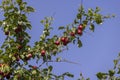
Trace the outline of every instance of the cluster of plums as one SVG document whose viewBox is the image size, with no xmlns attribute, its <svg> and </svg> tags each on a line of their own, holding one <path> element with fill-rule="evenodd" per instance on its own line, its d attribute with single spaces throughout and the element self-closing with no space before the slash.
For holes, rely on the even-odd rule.
<svg viewBox="0 0 120 80">
<path fill-rule="evenodd" d="M 19 36 L 15 39 L 19 42 L 22 42 L 24 38 L 22 38 L 24 37 L 18 34 L 20 34 L 22 31 L 22 26 L 20 25 L 19 24 L 15 30 L 14 29 L 15 35 L 18 35 L 19 35 Z M 20 50 L 24 47 L 21 45 L 19 45 L 17 46 L 18 50 Z M 10 33 L 10 31 L 5 31 L 5 35 L 7 35 L 7 37 Z"/>
<path fill-rule="evenodd" d="M 62 43 L 65 47 L 70 41 L 68 37 L 61 37 L 60 40 L 57 40 L 53 43 L 56 43 L 54 44 L 58 46 Z M 81 36 L 83 32 L 83 27 L 81 23 L 76 30 L 75 32 L 70 32 L 70 36 L 75 37 L 75 35 L 80 35 Z M 46 52 L 46 50 L 41 50 L 41 52 L 40 52 L 42 56 L 45 56 Z"/>
<path fill-rule="evenodd" d="M 60 37 L 60 39 L 55 41 L 55 43 L 58 47 L 61 43 L 62 44 L 65 46 L 70 42 L 69 37 L 65 36 L 61 36 L 63 37 Z M 76 28 L 75 32 L 72 32 L 71 30 L 70 35 L 71 37 L 75 37 L 76 35 L 80 35 L 80 37 L 83 33 L 83 25 L 81 24 Z M 17 34 L 22 31 L 22 30 L 21 26 L 18 26 L 15 30 L 16 35 Z M 41 52 L 41 56 L 45 56 L 46 52 L 46 50 L 41 50 L 40 54 Z M 18 45 L 20 46 L 17 46 L 18 50 L 21 50 L 22 49 L 22 45 Z M 27 57 L 27 59 L 30 59 L 32 56 L 32 54 L 28 54 Z M 21 37 L 19 37 L 19 41 L 22 41 L 24 39 Z M 9 35 L 9 32 L 5 32 L 5 35 Z M 19 57 L 16 57 L 18 61 L 19 61 Z"/>
<path fill-rule="evenodd" d="M 61 37 L 60 40 L 55 41 L 56 46 L 57 45 L 60 45 L 61 43 L 65 46 L 66 45 L 70 42 L 69 37 L 65 36 L 67 37 Z M 81 23 L 76 30 L 75 32 L 70 32 L 70 36 L 75 37 L 76 35 L 80 35 L 81 36 L 83 32 L 83 27 Z"/>
</svg>

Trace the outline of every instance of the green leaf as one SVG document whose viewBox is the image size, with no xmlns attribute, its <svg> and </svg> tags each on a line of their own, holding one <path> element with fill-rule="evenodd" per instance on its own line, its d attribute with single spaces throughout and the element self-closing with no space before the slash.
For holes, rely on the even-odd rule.
<svg viewBox="0 0 120 80">
<path fill-rule="evenodd" d="M 82 14 L 80 13 L 77 14 L 77 19 L 81 19 L 82 18 Z"/>
<path fill-rule="evenodd" d="M 102 19 L 102 15 L 99 14 L 95 14 L 94 17 L 94 19 L 97 24 L 101 24 L 103 22 Z"/>
<path fill-rule="evenodd" d="M 9 16 L 9 13 L 7 12 L 5 13 L 4 14 L 5 17 Z"/>
<path fill-rule="evenodd" d="M 108 74 L 104 73 L 102 73 L 100 72 L 96 74 L 97 78 L 99 78 L 101 80 L 102 79 L 106 79 L 107 78 L 106 75 Z"/>
<path fill-rule="evenodd" d="M 90 78 L 85 79 L 88 80 L 90 80 Z"/>
<path fill-rule="evenodd" d="M 51 72 L 53 68 L 54 67 L 50 66 L 48 68 L 50 71 Z"/>
<path fill-rule="evenodd" d="M 51 60 L 51 55 L 49 55 L 48 54 L 47 59 Z"/>
<path fill-rule="evenodd" d="M 115 72 L 114 70 L 109 70 L 109 75 L 112 76 L 116 73 Z"/>
<path fill-rule="evenodd" d="M 82 43 L 80 39 L 78 39 L 78 43 L 77 44 L 79 48 L 82 47 Z"/>
<path fill-rule="evenodd" d="M 93 10 L 91 9 L 88 10 L 88 14 L 91 18 L 93 15 Z"/>
<path fill-rule="evenodd" d="M 46 22 L 45 26 L 48 30 L 49 25 L 50 26 L 48 22 L 47 24 Z"/>
<path fill-rule="evenodd" d="M 34 12 L 35 11 L 34 8 L 30 7 L 32 6 L 27 6 L 27 12 Z"/>
<path fill-rule="evenodd" d="M 44 35 L 45 33 L 45 36 L 49 36 L 50 34 L 50 32 L 49 31 L 45 31 Z"/>
<path fill-rule="evenodd" d="M 10 2 L 10 0 L 6 0 L 5 3 L 7 6 Z"/>
<path fill-rule="evenodd" d="M 35 70 L 33 70 L 32 73 L 34 75 L 36 75 L 37 71 Z"/>
<path fill-rule="evenodd" d="M 114 65 L 117 65 L 118 64 L 118 60 L 114 60 Z"/>
<path fill-rule="evenodd" d="M 26 22 L 26 26 L 31 30 L 32 26 L 31 26 L 30 22 Z"/>
<path fill-rule="evenodd" d="M 72 74 L 67 74 L 68 77 L 74 77 L 74 75 Z"/>
<path fill-rule="evenodd" d="M 60 30 L 65 29 L 65 27 L 63 26 L 61 26 L 57 29 Z"/>
<path fill-rule="evenodd" d="M 0 23 L 0 27 L 1 27 L 3 22 L 1 20 Z"/>
<path fill-rule="evenodd" d="M 117 74 L 120 74 L 120 68 L 118 68 L 118 70 Z"/>
<path fill-rule="evenodd" d="M 74 24 L 78 24 L 79 23 L 75 18 L 74 23 Z"/>
<path fill-rule="evenodd" d="M 55 59 L 57 60 L 55 61 L 60 62 L 61 61 L 61 57 L 59 57 Z"/>
<path fill-rule="evenodd" d="M 98 7 L 96 7 L 95 13 L 99 12 L 100 10 L 100 8 Z"/>
<path fill-rule="evenodd" d="M 84 20 L 83 23 L 83 24 L 87 25 L 88 24 L 88 20 Z"/>
<path fill-rule="evenodd" d="M 26 7 L 27 2 L 22 2 L 20 5 L 20 10 L 24 10 L 26 13 L 27 11 L 26 12 L 27 8 Z M 26 8 L 26 9 L 25 9 L 25 8 Z"/>
<path fill-rule="evenodd" d="M 22 3 L 22 0 L 16 0 L 17 3 L 20 4 Z"/>
<path fill-rule="evenodd" d="M 67 72 L 62 75 L 65 76 L 65 75 L 72 78 L 74 77 L 74 75 L 68 72 Z"/>
<path fill-rule="evenodd" d="M 103 74 L 100 72 L 95 75 L 100 79 L 104 78 L 103 77 Z"/>
<path fill-rule="evenodd" d="M 83 5 L 81 5 L 78 10 L 82 15 L 84 13 L 84 9 Z"/>
<path fill-rule="evenodd" d="M 44 71 L 42 72 L 47 72 L 49 70 L 46 68 L 42 70 Z"/>
<path fill-rule="evenodd" d="M 89 29 L 94 32 L 95 27 L 94 24 L 90 24 L 90 25 Z"/>
<path fill-rule="evenodd" d="M 42 20 L 39 22 L 43 24 L 43 23 L 46 21 Z"/>
</svg>

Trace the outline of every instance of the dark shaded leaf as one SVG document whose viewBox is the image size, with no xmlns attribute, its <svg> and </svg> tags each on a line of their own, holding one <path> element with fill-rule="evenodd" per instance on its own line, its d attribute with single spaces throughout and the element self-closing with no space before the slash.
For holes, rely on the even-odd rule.
<svg viewBox="0 0 120 80">
<path fill-rule="evenodd" d="M 101 80 L 102 79 L 106 79 L 107 78 L 107 74 L 106 73 L 102 73 L 100 72 L 96 74 L 97 78 Z"/>
<path fill-rule="evenodd" d="M 2 25 L 2 21 L 0 21 L 0 28 Z"/>
<path fill-rule="evenodd" d="M 48 68 L 50 71 L 51 72 L 53 68 L 54 67 L 50 66 Z"/>
<path fill-rule="evenodd" d="M 77 43 L 79 48 L 82 47 L 82 43 L 80 39 L 78 39 L 78 43 Z"/>
<path fill-rule="evenodd" d="M 116 73 L 115 72 L 114 70 L 109 70 L 109 75 L 112 76 Z"/>
<path fill-rule="evenodd" d="M 60 30 L 65 29 L 65 27 L 63 26 L 61 26 L 57 29 Z"/>
<path fill-rule="evenodd" d="M 30 7 L 32 6 L 27 6 L 27 11 L 30 12 L 34 12 L 35 11 L 34 8 Z"/>
<path fill-rule="evenodd" d="M 55 61 L 60 62 L 61 61 L 61 57 L 59 57 L 55 59 L 57 60 Z"/>
<path fill-rule="evenodd" d="M 118 70 L 117 74 L 120 74 L 120 68 L 118 68 Z"/>
<path fill-rule="evenodd" d="M 102 79 L 103 78 L 103 74 L 100 72 L 96 74 L 97 78 Z"/>
<path fill-rule="evenodd" d="M 75 18 L 74 23 L 74 24 L 78 24 L 79 23 Z"/>
<path fill-rule="evenodd" d="M 65 75 L 72 78 L 74 77 L 74 75 L 68 72 L 67 72 L 62 75 L 65 76 Z"/>
<path fill-rule="evenodd" d="M 16 0 L 16 2 L 20 5 L 22 2 L 22 0 Z"/>
<path fill-rule="evenodd" d="M 82 18 L 82 14 L 80 13 L 77 14 L 77 19 L 81 19 Z"/>
<path fill-rule="evenodd" d="M 51 60 L 51 55 L 49 55 L 48 54 L 47 59 Z"/>
</svg>

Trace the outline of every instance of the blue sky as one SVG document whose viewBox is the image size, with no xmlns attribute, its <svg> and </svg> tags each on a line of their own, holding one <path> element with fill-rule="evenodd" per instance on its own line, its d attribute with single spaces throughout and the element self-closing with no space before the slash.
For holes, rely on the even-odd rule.
<svg viewBox="0 0 120 80">
<path fill-rule="evenodd" d="M 76 45 L 70 44 L 69 46 L 69 50 L 59 54 L 59 56 L 60 56 L 68 60 L 79 63 L 80 65 L 73 64 L 67 63 L 50 63 L 54 65 L 54 73 L 60 74 L 60 73 L 68 71 L 76 75 L 74 79 L 68 79 L 71 80 L 75 80 L 79 77 L 79 73 L 82 72 L 85 77 L 90 77 L 91 79 L 92 80 L 97 80 L 95 74 L 100 71 L 105 72 L 109 71 L 107 70 L 113 68 L 113 59 L 115 59 L 120 51 L 120 45 L 119 40 L 120 42 L 120 35 L 119 37 L 120 31 L 120 25 L 119 27 L 120 21 L 120 4 L 119 6 L 120 0 L 109 0 L 109 3 L 108 0 L 89 0 L 85 1 L 85 0 L 83 2 L 83 4 L 86 10 L 90 8 L 94 8 L 97 6 L 101 8 L 101 14 L 114 14 L 117 16 L 116 17 L 105 21 L 102 25 L 96 25 L 95 31 L 96 32 L 92 33 L 89 31 L 83 35 L 81 39 L 82 39 L 83 46 L 82 48 L 78 48 Z M 32 37 L 30 44 L 33 45 L 33 43 L 39 39 L 40 34 L 42 34 L 42 30 L 43 28 L 41 24 L 40 25 L 40 20 L 42 19 L 46 16 L 54 16 L 54 20 L 53 25 L 54 31 L 52 31 L 52 34 L 62 34 L 56 30 L 60 26 L 64 26 L 67 24 L 68 24 L 72 23 L 77 13 L 77 10 L 80 4 L 81 0 L 39 0 L 35 0 L 35 2 L 32 0 L 25 0 L 29 2 L 27 3 L 32 6 L 36 9 L 36 12 L 29 15 L 28 17 L 32 24 L 33 28 L 31 31 L 28 31 Z M 4 32 L 0 31 L 0 44 L 2 43 L 5 37 L 4 38 L 3 33 Z M 1 16 L 1 12 L 0 14 Z"/>
</svg>

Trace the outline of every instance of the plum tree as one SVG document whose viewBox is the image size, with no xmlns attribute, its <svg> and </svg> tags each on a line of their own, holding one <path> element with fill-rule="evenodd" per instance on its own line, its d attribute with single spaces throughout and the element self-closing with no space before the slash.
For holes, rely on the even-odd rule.
<svg viewBox="0 0 120 80">
<path fill-rule="evenodd" d="M 35 42 L 34 47 L 32 47 L 29 45 L 28 44 L 30 40 L 30 37 L 26 30 L 32 28 L 32 26 L 27 16 L 30 12 L 34 12 L 34 8 L 26 4 L 28 3 L 22 0 L 3 0 L 1 5 L 0 7 L 3 11 L 4 19 L 0 21 L 0 26 L 5 34 L 6 36 L 6 38 L 0 49 L 0 78 L 1 80 L 5 79 L 14 80 L 53 80 L 51 79 L 58 80 L 64 80 L 64 76 L 73 77 L 72 73 L 66 72 L 60 75 L 59 76 L 52 73 L 53 66 L 49 65 L 46 64 L 51 61 L 52 61 L 52 57 L 64 51 L 62 49 L 69 45 L 67 44 L 73 43 L 77 43 L 78 47 L 82 47 L 82 43 L 80 39 L 81 35 L 82 37 L 84 33 L 84 30 L 88 27 L 90 27 L 90 31 L 94 31 L 95 24 L 101 24 L 106 18 L 110 18 L 110 16 L 105 16 L 99 13 L 100 10 L 97 6 L 95 10 L 91 9 L 90 9 L 87 11 L 85 11 L 83 5 L 81 5 L 76 16 L 76 17 L 71 24 L 72 25 L 66 26 L 60 26 L 59 29 L 64 31 L 62 35 L 63 36 L 54 35 L 53 37 L 49 37 L 50 35 L 51 26 L 53 19 L 53 17 L 45 17 L 40 23 L 44 25 L 44 29 L 43 32 L 40 36 L 40 40 Z M 36 60 L 36 63 L 41 60 L 43 60 L 42 61 L 41 65 L 39 62 L 38 66 L 32 65 L 31 65 L 27 62 L 31 60 L 32 59 Z M 103 76 L 101 78 L 102 73 L 98 73 L 98 78 L 102 80 Z M 48 65 L 47 66 L 47 68 L 42 68 L 40 67 L 44 64 Z M 109 71 L 111 77 L 112 75 L 113 77 L 114 71 Z M 62 61 L 58 58 L 57 57 L 56 62 Z"/>
</svg>

